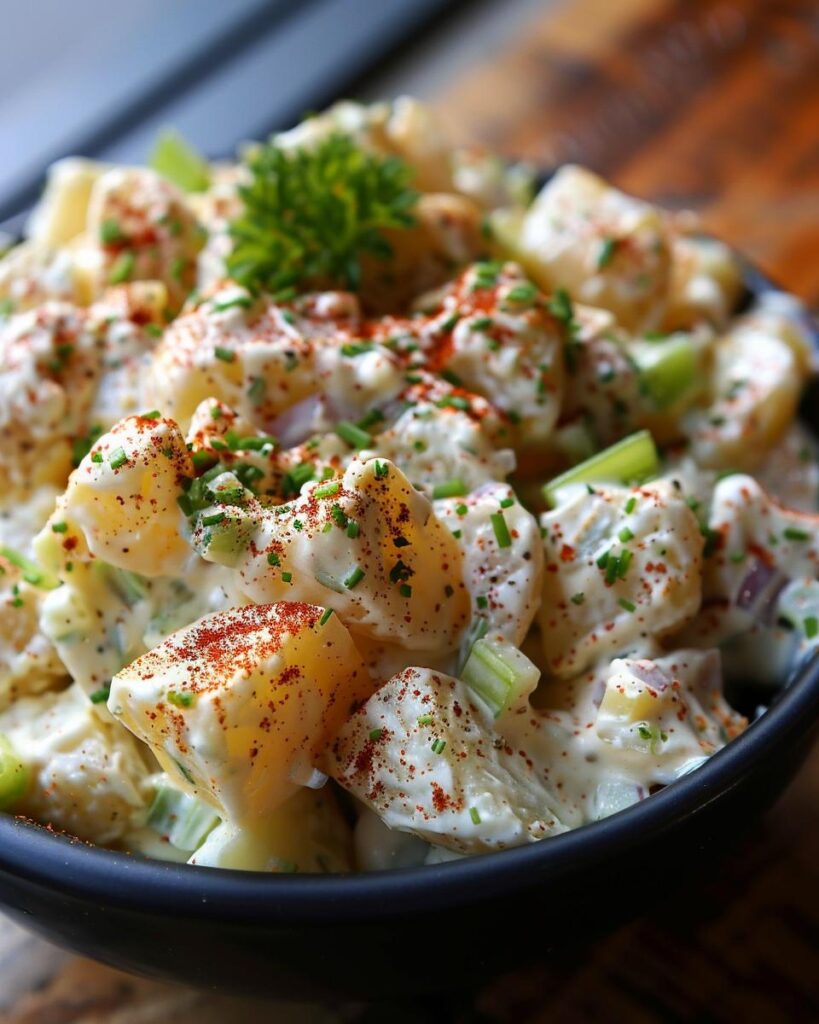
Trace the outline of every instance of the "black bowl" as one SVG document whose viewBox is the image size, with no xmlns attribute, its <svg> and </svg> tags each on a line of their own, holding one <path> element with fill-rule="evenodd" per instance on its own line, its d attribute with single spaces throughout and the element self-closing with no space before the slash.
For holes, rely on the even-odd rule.
<svg viewBox="0 0 819 1024">
<path fill-rule="evenodd" d="M 203 988 L 300 998 L 414 996 L 473 985 L 509 967 L 589 939 L 649 907 L 695 873 L 706 868 L 781 791 L 807 753 L 819 716 L 819 660 L 813 659 L 746 731 L 695 771 L 641 803 L 601 821 L 536 844 L 496 854 L 422 868 L 347 876 L 269 875 L 190 867 L 137 859 L 72 841 L 37 825 L 0 815 L 0 906 L 16 920 L 58 944 L 126 970 L 190 983 Z M 746 280 L 751 295 L 773 289 L 760 275 L 749 269 Z M 804 413 L 818 427 L 819 405 L 809 396 Z"/>
</svg>

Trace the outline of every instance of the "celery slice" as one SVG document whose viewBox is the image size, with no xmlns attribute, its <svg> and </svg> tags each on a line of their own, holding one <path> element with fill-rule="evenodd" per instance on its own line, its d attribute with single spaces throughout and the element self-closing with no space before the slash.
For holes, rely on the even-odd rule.
<svg viewBox="0 0 819 1024">
<path fill-rule="evenodd" d="M 152 169 L 186 192 L 199 192 L 207 190 L 210 183 L 210 172 L 206 161 L 180 134 L 171 129 L 165 129 L 159 134 L 150 155 L 149 164 Z"/>
<path fill-rule="evenodd" d="M 29 779 L 29 772 L 6 735 L 0 734 L 0 810 L 4 810 L 11 806 L 25 792 Z"/>
<path fill-rule="evenodd" d="M 635 350 L 636 361 L 639 368 L 641 383 L 659 410 L 668 408 L 693 389 L 696 380 L 697 362 L 696 350 L 690 338 L 683 336 L 675 336 L 666 341 L 642 346 Z"/>
<path fill-rule="evenodd" d="M 110 566 L 105 566 L 109 574 L 108 581 L 111 588 L 127 607 L 131 608 L 146 597 L 148 590 L 142 578 L 135 573 Z"/>
<path fill-rule="evenodd" d="M 246 550 L 255 528 L 254 522 L 242 515 L 238 516 L 225 512 L 223 518 L 218 522 L 208 524 L 204 529 L 200 538 L 194 536 L 194 547 L 208 560 L 231 568 L 236 565 L 241 554 Z M 217 514 L 224 510 L 215 506 L 202 511 L 200 518 L 206 520 L 209 513 Z"/>
<path fill-rule="evenodd" d="M 150 810 L 147 825 L 161 835 L 167 837 L 169 842 L 176 848 L 185 852 L 193 852 L 199 848 L 220 820 L 215 811 L 201 800 L 183 793 L 169 786 L 159 786 Z"/>
<path fill-rule="evenodd" d="M 521 651 L 506 641 L 482 638 L 474 643 L 462 672 L 461 678 L 489 708 L 495 718 L 534 689 L 539 679 L 540 671 Z"/>
<path fill-rule="evenodd" d="M 7 546 L 0 546 L 0 555 L 21 570 L 23 579 L 31 585 L 47 589 L 54 589 L 60 585 L 59 579 L 19 552 Z"/>
<path fill-rule="evenodd" d="M 642 430 L 620 441 L 570 469 L 543 486 L 543 494 L 549 507 L 553 508 L 556 503 L 556 495 L 560 488 L 576 483 L 615 482 L 623 484 L 635 481 L 640 481 L 655 475 L 659 467 L 659 457 L 650 432 Z"/>
</svg>

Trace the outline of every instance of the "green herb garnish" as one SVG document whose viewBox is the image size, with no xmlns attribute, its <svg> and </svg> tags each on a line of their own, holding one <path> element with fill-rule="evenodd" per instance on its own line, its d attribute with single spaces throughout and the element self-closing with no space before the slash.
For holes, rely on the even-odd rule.
<svg viewBox="0 0 819 1024">
<path fill-rule="evenodd" d="M 392 156 L 384 157 L 364 150 L 346 135 L 334 133 L 310 149 L 285 150 L 271 142 L 258 148 L 246 163 L 252 181 L 239 189 L 244 211 L 229 227 L 235 248 L 226 261 L 229 275 L 253 291 L 338 285 L 356 290 L 361 280 L 361 256 L 368 255 L 387 260 L 393 251 L 382 230 L 408 228 L 416 222 L 412 212 L 419 196 L 409 185 L 412 170 L 401 160 Z"/>
</svg>

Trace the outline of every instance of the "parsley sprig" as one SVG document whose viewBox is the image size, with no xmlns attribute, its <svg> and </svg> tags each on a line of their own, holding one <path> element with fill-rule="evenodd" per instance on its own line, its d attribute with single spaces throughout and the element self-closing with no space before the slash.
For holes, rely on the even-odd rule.
<svg viewBox="0 0 819 1024">
<path fill-rule="evenodd" d="M 239 189 L 244 211 L 229 227 L 235 247 L 227 260 L 229 275 L 253 291 L 266 290 L 275 293 L 288 288 L 306 289 L 336 285 L 356 290 L 361 278 L 361 256 L 368 254 L 385 260 L 392 255 L 392 247 L 381 231 L 386 228 L 410 228 L 415 222 L 412 210 L 419 196 L 409 185 L 411 170 L 402 160 L 366 152 L 346 136 L 336 132 L 309 149 L 285 150 L 271 143 L 262 146 L 249 157 L 250 183 Z"/>
</svg>

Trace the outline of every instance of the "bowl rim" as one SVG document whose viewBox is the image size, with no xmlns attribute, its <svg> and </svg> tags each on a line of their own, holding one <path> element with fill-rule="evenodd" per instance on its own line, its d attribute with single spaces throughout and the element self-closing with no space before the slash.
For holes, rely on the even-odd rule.
<svg viewBox="0 0 819 1024">
<path fill-rule="evenodd" d="M 194 866 L 147 859 L 90 845 L 28 820 L 0 814 L 0 873 L 85 901 L 148 914 L 215 918 L 247 924 L 351 923 L 446 910 L 480 898 L 501 897 L 530 883 L 556 882 L 579 869 L 603 864 L 607 859 L 658 836 L 697 815 L 738 786 L 778 748 L 797 742 L 819 721 L 819 652 L 746 730 L 694 770 L 650 797 L 606 818 L 524 846 L 434 865 L 350 874 L 276 874 Z"/>
<path fill-rule="evenodd" d="M 440 911 L 485 898 L 500 898 L 527 885 L 559 882 L 580 869 L 603 866 L 606 860 L 678 827 L 686 819 L 695 817 L 744 782 L 777 748 L 796 743 L 819 722 L 819 648 L 791 681 L 776 693 L 768 708 L 742 733 L 698 767 L 646 799 L 608 817 L 523 846 L 433 865 L 345 874 L 279 874 L 206 867 L 155 860 L 94 846 L 32 821 L 0 813 L 0 875 L 104 907 L 146 914 L 207 918 L 253 926 L 357 923 Z M 771 293 L 792 298 L 739 254 L 747 292 L 755 299 Z M 804 325 L 819 349 L 819 324 L 804 310 Z"/>
</svg>

